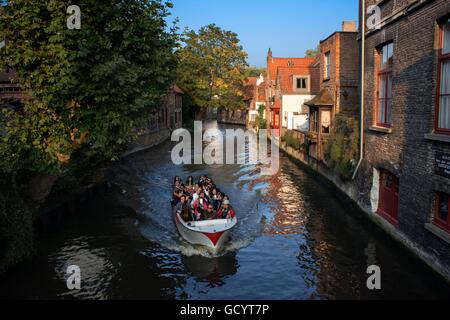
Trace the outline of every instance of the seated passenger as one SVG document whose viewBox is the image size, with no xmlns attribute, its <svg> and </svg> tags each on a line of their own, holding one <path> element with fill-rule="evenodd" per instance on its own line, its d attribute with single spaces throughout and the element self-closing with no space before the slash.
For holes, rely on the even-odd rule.
<svg viewBox="0 0 450 320">
<path fill-rule="evenodd" d="M 206 195 L 204 191 L 200 191 L 199 195 L 199 199 L 198 199 L 200 204 L 206 207 L 205 208 L 206 210 L 207 206 L 210 202 L 209 198 Z"/>
<path fill-rule="evenodd" d="M 189 188 L 193 188 L 195 185 L 193 176 L 189 176 L 186 182 L 186 187 Z"/>
<path fill-rule="evenodd" d="M 224 200 L 221 208 L 218 210 L 217 215 L 218 219 L 231 219 L 235 217 L 236 215 L 234 210 L 230 205 L 230 201 L 228 200 Z"/>
<path fill-rule="evenodd" d="M 180 202 L 175 206 L 174 211 L 175 213 L 180 214 L 182 218 L 185 222 L 189 222 L 191 221 L 191 217 L 190 217 L 188 205 L 186 196 L 182 195 L 180 198 Z"/>
<path fill-rule="evenodd" d="M 203 220 L 212 220 L 216 218 L 217 217 L 217 213 L 214 209 L 213 205 L 209 204 L 207 209 L 203 214 Z"/>
<path fill-rule="evenodd" d="M 174 190 L 172 202 L 172 206 L 176 206 L 180 201 L 182 196 L 184 196 L 184 195 L 183 191 L 179 190 L 176 190 L 175 192 Z"/>
</svg>

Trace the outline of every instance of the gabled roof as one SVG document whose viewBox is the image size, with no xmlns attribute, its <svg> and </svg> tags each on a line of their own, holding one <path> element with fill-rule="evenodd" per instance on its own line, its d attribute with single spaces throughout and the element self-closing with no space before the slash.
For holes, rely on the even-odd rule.
<svg viewBox="0 0 450 320">
<path fill-rule="evenodd" d="M 289 68 L 287 67 L 279 67 L 277 73 L 277 80 L 282 94 L 292 94 L 296 93 L 294 89 L 294 76 L 310 76 L 310 88 L 311 94 L 316 94 L 319 90 L 320 85 L 319 72 L 320 72 L 318 68 L 314 67 L 311 64 L 307 66 Z"/>
<path fill-rule="evenodd" d="M 306 67 L 310 65 L 314 62 L 315 58 L 269 58 L 268 63 L 268 73 L 270 74 L 271 80 L 275 79 L 277 73 L 277 69 L 281 67 L 293 68 L 298 67 Z"/>
</svg>

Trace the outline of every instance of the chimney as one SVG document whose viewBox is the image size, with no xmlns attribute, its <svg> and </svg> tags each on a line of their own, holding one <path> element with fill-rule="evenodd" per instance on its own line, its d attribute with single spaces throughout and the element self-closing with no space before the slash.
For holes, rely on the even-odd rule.
<svg viewBox="0 0 450 320">
<path fill-rule="evenodd" d="M 357 30 L 356 21 L 344 21 L 342 24 L 342 31 L 345 32 L 357 32 Z"/>
</svg>

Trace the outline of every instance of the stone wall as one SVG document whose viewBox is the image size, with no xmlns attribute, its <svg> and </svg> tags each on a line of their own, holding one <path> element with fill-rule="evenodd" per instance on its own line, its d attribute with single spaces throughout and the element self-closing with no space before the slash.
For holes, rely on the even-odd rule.
<svg viewBox="0 0 450 320">
<path fill-rule="evenodd" d="M 168 129 L 159 129 L 161 130 L 145 133 L 139 136 L 135 141 L 131 143 L 127 152 L 122 156 L 124 157 L 128 156 L 134 153 L 139 152 L 160 144 L 169 139 L 171 135 L 171 131 Z"/>
<path fill-rule="evenodd" d="M 218 112 L 217 119 L 219 123 L 228 124 L 240 125 L 245 126 L 247 125 L 247 116 L 248 112 L 245 110 L 227 110 L 223 109 Z"/>
</svg>

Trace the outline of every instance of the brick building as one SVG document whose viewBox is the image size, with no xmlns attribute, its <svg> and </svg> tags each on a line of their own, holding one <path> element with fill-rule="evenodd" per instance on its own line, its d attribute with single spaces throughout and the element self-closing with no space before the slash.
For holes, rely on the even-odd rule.
<svg viewBox="0 0 450 320">
<path fill-rule="evenodd" d="M 276 136 L 280 136 L 282 127 L 288 128 L 293 126 L 294 115 L 300 116 L 302 112 L 302 106 L 304 102 L 311 99 L 318 92 L 318 81 L 319 75 L 315 64 L 316 58 L 279 58 L 273 57 L 271 50 L 269 48 L 267 60 L 266 97 L 267 97 L 266 108 L 266 114 L 269 115 L 269 123 L 272 130 L 274 128 Z"/>
<path fill-rule="evenodd" d="M 326 142 L 331 131 L 333 120 L 336 114 L 341 113 L 356 117 L 358 113 L 359 97 L 358 80 L 359 82 L 359 47 L 357 37 L 358 34 L 355 22 L 343 22 L 342 31 L 336 32 L 324 40 L 320 42 L 320 91 L 314 99 L 305 103 L 310 107 L 308 145 L 309 143 L 309 155 L 319 161 L 323 160 L 323 146 Z"/>
<path fill-rule="evenodd" d="M 259 77 L 250 77 L 246 79 L 244 87 L 244 99 L 247 105 L 248 111 L 248 118 L 247 125 L 251 127 L 255 121 L 257 116 L 259 115 L 258 111 L 261 105 L 265 106 L 266 102 L 265 87 L 265 77 L 262 73 Z"/>
<path fill-rule="evenodd" d="M 366 0 L 365 13 L 369 5 L 378 5 L 381 10 L 381 23 L 379 28 L 367 29 L 365 36 L 364 128 L 364 160 L 358 175 L 359 201 L 383 227 L 418 254 L 431 266 L 446 277 L 450 278 L 450 74 L 450 0 Z"/>
</svg>

